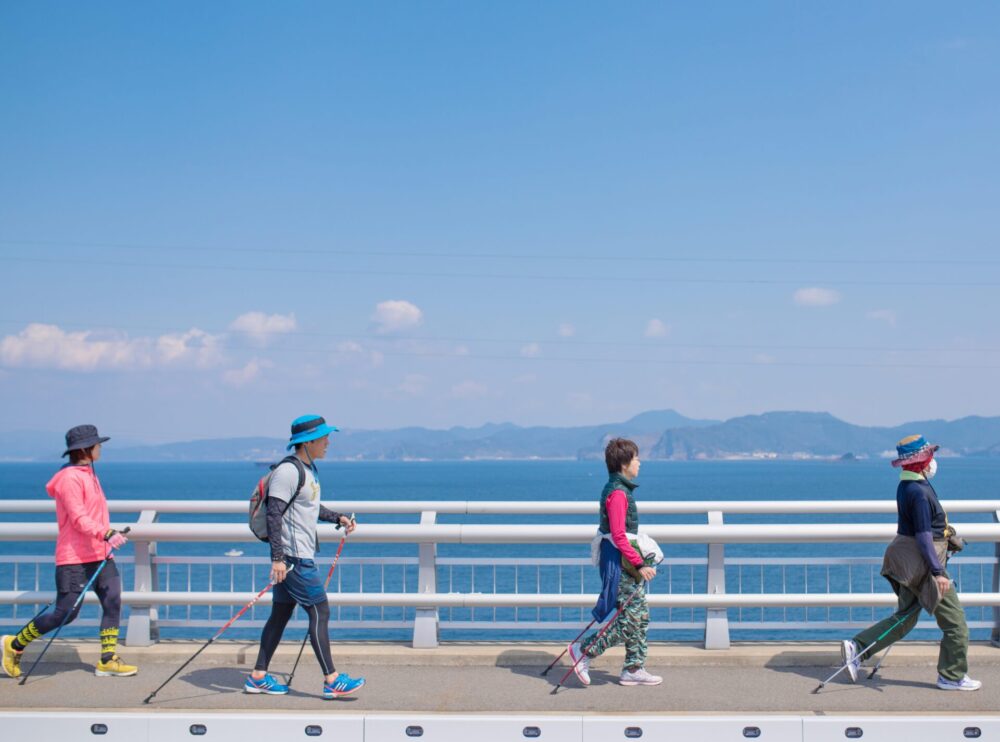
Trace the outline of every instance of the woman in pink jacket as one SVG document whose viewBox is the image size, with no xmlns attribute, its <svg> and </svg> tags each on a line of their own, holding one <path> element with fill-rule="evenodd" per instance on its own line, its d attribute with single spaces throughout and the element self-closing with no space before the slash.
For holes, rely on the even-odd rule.
<svg viewBox="0 0 1000 742">
<path fill-rule="evenodd" d="M 110 438 L 100 436 L 94 425 L 82 425 L 70 429 L 66 435 L 67 450 L 62 455 L 71 457 L 69 463 L 60 469 L 46 485 L 47 492 L 56 502 L 58 529 L 55 558 L 57 597 L 53 609 L 38 616 L 17 633 L 2 638 L 2 666 L 8 676 L 17 677 L 21 674 L 20 663 L 22 653 L 28 644 L 63 624 L 73 622 L 79 611 L 79 605 L 73 610 L 77 600 L 103 560 L 109 559 L 92 586 L 100 601 L 103 612 L 100 631 L 101 656 L 94 673 L 98 676 L 129 676 L 137 674 L 137 667 L 125 664 L 116 652 L 121 610 L 121 579 L 110 551 L 126 544 L 127 538 L 110 527 L 107 501 L 92 465 L 100 458 L 102 444 Z"/>
</svg>

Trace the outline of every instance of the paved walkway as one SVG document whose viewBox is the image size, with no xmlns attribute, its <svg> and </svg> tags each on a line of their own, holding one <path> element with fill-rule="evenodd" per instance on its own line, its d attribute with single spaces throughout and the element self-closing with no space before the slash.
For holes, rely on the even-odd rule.
<svg viewBox="0 0 1000 742">
<path fill-rule="evenodd" d="M 839 664 L 839 651 L 834 644 L 746 644 L 724 651 L 708 651 L 689 645 L 652 645 L 648 668 L 666 679 L 659 687 L 620 687 L 616 681 L 623 654 L 614 650 L 594 663 L 591 687 L 581 688 L 573 675 L 555 696 L 552 689 L 569 666 L 565 658 L 543 678 L 540 673 L 564 647 L 550 644 L 451 644 L 432 650 L 415 650 L 404 645 L 382 643 L 334 645 L 333 654 L 339 670 L 367 676 L 368 685 L 355 696 L 325 703 L 320 697 L 321 675 L 308 646 L 288 697 L 243 695 L 242 683 L 256 656 L 256 645 L 239 642 L 218 642 L 207 649 L 145 707 L 141 701 L 200 647 L 199 643 L 166 642 L 147 648 L 122 648 L 123 657 L 141 668 L 135 678 L 95 678 L 92 663 L 98 651 L 97 643 L 57 641 L 26 685 L 0 676 L 0 710 L 89 709 L 172 711 L 207 709 L 219 711 L 347 711 L 352 713 L 507 712 L 672 714 L 755 712 L 804 714 L 847 713 L 1000 714 L 1000 649 L 985 645 L 972 646 L 970 674 L 984 682 L 984 689 L 975 693 L 945 693 L 935 688 L 937 644 L 908 642 L 896 647 L 874 680 L 851 685 L 842 675 L 817 695 L 810 692 Z M 271 664 L 276 676 L 291 669 L 299 646 L 286 641 Z M 22 665 L 27 669 L 39 648 L 31 647 Z"/>
</svg>

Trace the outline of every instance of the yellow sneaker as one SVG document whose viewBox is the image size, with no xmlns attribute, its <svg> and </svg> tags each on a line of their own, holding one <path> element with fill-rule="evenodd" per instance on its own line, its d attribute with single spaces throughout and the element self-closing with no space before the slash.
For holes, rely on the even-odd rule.
<svg viewBox="0 0 1000 742">
<path fill-rule="evenodd" d="M 18 678 L 21 674 L 20 664 L 22 653 L 15 650 L 12 644 L 14 639 L 14 635 L 4 635 L 0 641 L 0 652 L 2 652 L 2 666 L 5 673 L 12 678 Z"/>
<path fill-rule="evenodd" d="M 138 671 L 138 667 L 125 664 L 116 653 L 108 662 L 99 661 L 96 667 L 95 675 L 99 677 L 126 677 L 136 675 Z"/>
</svg>

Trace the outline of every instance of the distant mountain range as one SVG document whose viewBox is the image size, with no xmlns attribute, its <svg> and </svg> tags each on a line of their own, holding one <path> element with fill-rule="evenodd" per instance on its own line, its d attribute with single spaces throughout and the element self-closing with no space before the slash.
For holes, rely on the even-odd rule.
<svg viewBox="0 0 1000 742">
<path fill-rule="evenodd" d="M 623 422 L 574 427 L 523 427 L 508 423 L 437 430 L 415 427 L 392 430 L 348 430 L 335 434 L 327 459 L 367 461 L 537 459 L 601 459 L 606 440 L 617 435 L 635 439 L 644 458 L 678 460 L 837 458 L 872 458 L 892 455 L 895 441 L 915 431 L 942 445 L 942 455 L 1000 457 L 1000 417 L 968 417 L 952 421 L 936 420 L 911 422 L 895 427 L 866 427 L 849 424 L 826 413 L 772 412 L 720 421 L 690 419 L 672 410 L 644 412 Z M 274 461 L 284 456 L 285 438 L 246 437 L 202 440 L 154 445 L 139 445 L 123 440 L 105 448 L 105 462 L 140 462 Z M 31 431 L 0 432 L 0 460 L 55 461 L 61 452 L 62 434 Z"/>
<path fill-rule="evenodd" d="M 741 458 L 876 457 L 893 455 L 895 442 L 908 434 L 919 433 L 942 446 L 941 455 L 978 456 L 1000 456 L 1000 417 L 967 417 L 952 421 L 928 420 L 910 422 L 894 427 L 866 427 L 849 424 L 827 413 L 770 412 L 760 415 L 746 416 L 699 428 L 681 427 L 666 430 L 648 453 L 648 458 L 679 460 Z"/>
</svg>

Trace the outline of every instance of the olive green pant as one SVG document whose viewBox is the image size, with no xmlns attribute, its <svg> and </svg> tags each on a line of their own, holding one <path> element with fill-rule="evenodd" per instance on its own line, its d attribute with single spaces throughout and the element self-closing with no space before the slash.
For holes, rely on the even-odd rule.
<svg viewBox="0 0 1000 742">
<path fill-rule="evenodd" d="M 939 674 L 947 680 L 960 680 L 966 675 L 968 668 L 968 651 L 969 635 L 964 611 L 953 585 L 942 598 L 934 614 L 937 623 L 943 632 L 937 665 Z M 854 636 L 854 641 L 858 646 L 859 651 L 874 643 L 873 647 L 863 655 L 859 655 L 861 660 L 867 659 L 904 637 L 913 629 L 919 619 L 920 609 L 917 596 L 904 586 L 900 586 L 897 612 Z M 879 639 L 883 632 L 887 634 Z"/>
</svg>

